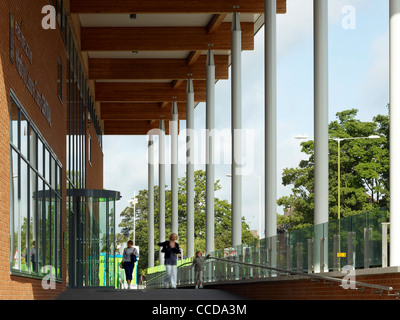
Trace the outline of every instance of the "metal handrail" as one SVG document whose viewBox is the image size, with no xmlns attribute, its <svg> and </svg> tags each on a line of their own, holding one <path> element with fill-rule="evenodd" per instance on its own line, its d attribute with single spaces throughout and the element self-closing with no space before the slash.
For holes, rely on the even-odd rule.
<svg viewBox="0 0 400 320">
<path fill-rule="evenodd" d="M 355 285 L 356 289 L 359 289 L 356 287 L 361 287 L 363 292 L 365 286 L 372 289 L 379 290 L 381 296 L 383 291 L 387 291 L 389 296 L 396 296 L 396 300 L 400 296 L 398 291 L 393 294 L 389 294 L 392 290 L 393 292 L 393 288 L 389 286 L 384 286 L 362 282 L 349 279 L 350 280 L 345 280 L 333 277 L 331 277 L 319 274 L 311 273 L 306 273 L 292 270 L 276 268 L 263 265 L 242 262 L 234 260 L 225 259 L 221 258 L 211 257 L 209 258 L 212 259 L 223 262 L 232 264 L 233 263 L 247 266 L 249 267 L 253 267 L 267 269 L 272 271 L 276 271 L 282 273 L 289 273 L 291 274 L 305 276 L 310 278 L 332 282 L 338 282 L 342 287 L 343 281 L 347 281 L 344 283 L 351 285 Z"/>
<path fill-rule="evenodd" d="M 344 280 L 342 279 L 314 273 L 306 273 L 298 271 L 291 270 L 278 268 L 262 265 L 250 263 L 242 262 L 234 260 L 219 258 L 210 256 L 209 260 L 214 259 L 212 260 L 221 261 L 230 264 L 236 264 L 243 265 L 249 267 L 259 268 L 286 274 L 290 274 L 304 276 L 313 279 L 322 280 L 327 281 L 331 283 L 336 282 L 341 286 L 345 283 L 350 286 L 354 285 L 356 289 L 362 288 L 361 289 L 363 293 L 365 288 L 370 288 L 377 291 L 373 291 L 373 293 L 379 293 L 381 296 L 384 291 L 388 291 L 388 296 L 396 296 L 397 300 L 399 297 L 399 293 L 398 291 L 392 294 L 390 293 L 393 291 L 393 287 L 379 285 L 357 281 L 351 280 L 352 279 Z M 165 275 L 166 271 L 164 272 L 153 278 L 147 281 L 146 280 L 146 284 L 159 278 Z M 186 266 L 192 264 L 192 262 L 188 262 L 178 266 L 178 269 Z"/>
</svg>

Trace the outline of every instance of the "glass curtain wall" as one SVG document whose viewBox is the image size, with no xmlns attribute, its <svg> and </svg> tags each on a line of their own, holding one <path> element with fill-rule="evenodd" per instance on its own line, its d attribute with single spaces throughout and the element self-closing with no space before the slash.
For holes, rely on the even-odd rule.
<svg viewBox="0 0 400 320">
<path fill-rule="evenodd" d="M 118 269 L 115 254 L 115 203 L 120 197 L 118 192 L 105 190 L 75 190 L 74 198 L 85 202 L 87 212 L 84 223 L 82 223 L 80 228 L 75 228 L 76 232 L 76 253 L 77 261 L 75 265 L 76 270 L 76 286 L 86 286 L 97 287 L 108 286 L 115 287 L 115 273 Z M 86 233 L 82 231 L 86 228 Z"/>
<path fill-rule="evenodd" d="M 58 159 L 22 106 L 15 95 L 11 91 L 10 116 L 10 193 L 11 237 L 10 268 L 12 274 L 34 277 L 43 277 L 50 269 L 58 281 L 62 279 L 62 258 L 61 254 L 62 240 L 61 218 L 62 214 L 62 166 Z"/>
<path fill-rule="evenodd" d="M 90 254 L 88 240 L 90 236 L 88 209 L 88 203 L 86 197 L 76 196 L 77 190 L 84 190 L 86 186 L 87 142 L 87 125 L 93 125 L 100 145 L 102 148 L 102 130 L 99 121 L 76 47 L 68 20 L 65 12 L 63 0 L 50 0 L 51 4 L 56 8 L 58 27 L 64 42 L 68 60 L 68 64 L 66 69 L 67 77 L 67 129 L 66 144 L 67 152 L 66 173 L 67 195 L 67 229 L 68 238 L 65 245 L 67 253 L 67 265 L 68 275 L 67 284 L 72 287 L 89 286 L 91 272 L 89 262 Z"/>
</svg>

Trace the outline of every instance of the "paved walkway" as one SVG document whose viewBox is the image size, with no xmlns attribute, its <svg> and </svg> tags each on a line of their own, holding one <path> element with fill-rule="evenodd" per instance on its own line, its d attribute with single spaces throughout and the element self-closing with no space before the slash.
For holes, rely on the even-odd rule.
<svg viewBox="0 0 400 320">
<path fill-rule="evenodd" d="M 178 300 L 176 301 L 189 300 L 245 300 L 248 298 L 227 291 L 212 289 L 139 289 L 135 290 L 133 289 L 129 290 L 125 289 L 120 290 L 101 288 L 84 288 L 80 289 L 68 289 L 59 295 L 56 300 Z"/>
</svg>

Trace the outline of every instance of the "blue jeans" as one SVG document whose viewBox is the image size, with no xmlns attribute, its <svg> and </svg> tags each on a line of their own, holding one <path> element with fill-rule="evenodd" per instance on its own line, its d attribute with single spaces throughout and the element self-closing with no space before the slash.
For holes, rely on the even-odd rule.
<svg viewBox="0 0 400 320">
<path fill-rule="evenodd" d="M 164 286 L 168 288 L 170 284 L 172 288 L 176 288 L 177 280 L 177 265 L 166 265 L 166 275 L 164 281 Z"/>
<path fill-rule="evenodd" d="M 134 269 L 135 263 L 131 262 L 124 262 L 124 266 L 126 278 L 126 280 L 132 280 L 132 276 Z"/>
</svg>

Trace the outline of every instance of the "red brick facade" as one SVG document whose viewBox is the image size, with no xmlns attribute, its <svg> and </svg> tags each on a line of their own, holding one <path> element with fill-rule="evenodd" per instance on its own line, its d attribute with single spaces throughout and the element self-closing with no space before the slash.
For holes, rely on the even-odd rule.
<svg viewBox="0 0 400 320">
<path fill-rule="evenodd" d="M 63 283 L 57 283 L 55 290 L 43 290 L 40 280 L 10 275 L 10 156 L 10 120 L 9 116 L 10 90 L 14 92 L 20 102 L 63 166 L 62 197 L 62 230 L 66 231 L 66 145 L 67 123 L 67 60 L 64 44 L 59 30 L 43 30 L 42 25 L 42 20 L 45 15 L 41 13 L 42 7 L 49 4 L 49 0 L 37 0 L 33 1 L 21 0 L 1 0 L 0 5 L 0 56 L 0 198 L 0 299 L 52 299 L 65 289 L 66 281 L 66 252 L 63 248 L 62 275 Z M 28 66 L 31 79 L 36 81 L 36 89 L 44 94 L 51 110 L 51 127 L 42 113 L 19 74 L 15 64 L 10 61 L 10 13 L 19 25 L 32 53 L 32 64 L 27 59 L 25 53 L 21 51 L 20 42 L 16 43 Z M 91 187 L 102 188 L 103 171 L 103 156 L 92 125 L 88 123 L 88 131 L 92 133 L 92 169 L 88 172 L 87 181 Z M 63 94 L 61 102 L 57 94 L 57 74 L 58 56 L 63 64 Z"/>
<path fill-rule="evenodd" d="M 312 281 L 309 279 L 303 279 L 301 280 L 284 280 L 256 281 L 252 283 L 245 283 L 218 285 L 217 289 L 232 291 L 243 296 L 256 300 L 392 300 L 396 301 L 396 296 L 389 296 L 387 291 L 382 292 L 381 296 L 377 290 L 365 287 L 363 292 L 360 288 L 356 290 L 350 288 L 344 289 L 337 283 L 324 282 L 324 280 Z M 356 277 L 356 281 L 383 286 L 393 287 L 392 293 L 400 292 L 400 273 L 386 273 L 388 274 L 362 275 Z"/>
</svg>

